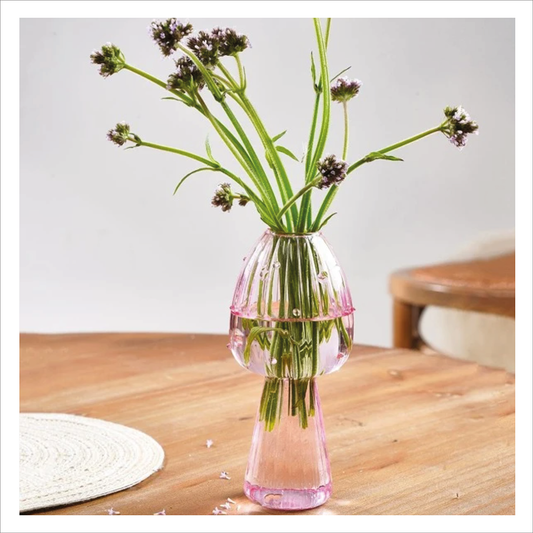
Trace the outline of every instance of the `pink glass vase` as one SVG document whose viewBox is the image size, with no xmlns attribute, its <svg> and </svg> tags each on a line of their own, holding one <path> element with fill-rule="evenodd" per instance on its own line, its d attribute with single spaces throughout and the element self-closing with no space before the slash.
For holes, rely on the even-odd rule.
<svg viewBox="0 0 533 533">
<path fill-rule="evenodd" d="M 238 279 L 231 308 L 230 333 L 230 348 L 235 358 L 244 368 L 265 377 L 244 484 L 244 491 L 250 499 L 265 507 L 282 510 L 301 510 L 316 507 L 326 502 L 331 493 L 331 475 L 316 377 L 338 370 L 348 358 L 352 343 L 354 324 L 352 300 L 344 275 L 330 247 L 320 233 L 301 235 L 279 235 L 267 230 L 246 259 Z"/>
</svg>

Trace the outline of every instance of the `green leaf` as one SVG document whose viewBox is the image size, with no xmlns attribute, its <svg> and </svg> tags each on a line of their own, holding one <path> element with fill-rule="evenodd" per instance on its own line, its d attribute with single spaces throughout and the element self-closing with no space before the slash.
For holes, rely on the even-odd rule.
<svg viewBox="0 0 533 533">
<path fill-rule="evenodd" d="M 262 327 L 258 326 L 250 329 L 247 341 L 243 355 L 243 359 L 245 364 L 249 364 L 250 360 L 251 353 L 251 348 L 254 341 L 259 336 L 269 331 L 275 331 L 277 328 L 266 327 Z M 258 343 L 261 344 L 261 342 Z"/>
<path fill-rule="evenodd" d="M 218 161 L 215 160 L 212 154 L 211 146 L 210 145 L 209 140 L 209 136 L 207 136 L 206 139 L 205 145 L 208 158 L 210 160 L 214 163 L 218 165 L 219 165 Z"/>
<path fill-rule="evenodd" d="M 316 88 L 316 67 L 315 65 L 313 53 L 311 51 L 311 71 L 313 82 Z"/>
<path fill-rule="evenodd" d="M 286 130 L 281 133 L 277 135 L 272 138 L 272 141 L 275 142 L 285 135 L 287 132 L 287 130 Z"/>
<path fill-rule="evenodd" d="M 173 97 L 163 97 L 160 99 L 165 100 L 174 100 L 179 102 L 183 102 L 183 100 Z"/>
<path fill-rule="evenodd" d="M 241 89 L 243 90 L 241 91 L 245 91 L 247 87 L 247 78 L 246 69 L 243 65 L 243 76 L 244 80 L 243 85 Z"/>
<path fill-rule="evenodd" d="M 318 229 L 319 230 L 323 228 L 328 222 L 331 218 L 337 214 L 337 212 L 335 212 L 328 216 L 320 225 Z"/>
<path fill-rule="evenodd" d="M 298 162 L 300 162 L 300 160 L 288 149 L 282 146 L 276 146 L 276 150 L 288 156 L 294 160 Z"/>
<path fill-rule="evenodd" d="M 344 69 L 332 78 L 331 77 L 330 83 L 332 83 L 332 82 L 343 74 L 351 68 L 351 66 L 348 67 Z"/>
<path fill-rule="evenodd" d="M 193 174 L 204 171 L 218 171 L 218 169 L 209 167 L 202 167 L 200 168 L 195 170 L 189 173 L 182 178 L 176 187 L 173 193 L 174 196 L 178 190 L 186 179 L 193 175 Z"/>
<path fill-rule="evenodd" d="M 265 154 L 265 158 L 268 164 L 271 169 L 274 169 L 274 165 L 272 161 L 272 159 L 268 151 L 266 151 Z"/>
<path fill-rule="evenodd" d="M 380 159 L 384 160 L 397 161 L 403 161 L 403 159 L 393 156 L 385 154 L 383 154 L 379 152 L 372 152 L 366 156 L 367 162 L 371 162 Z"/>
<path fill-rule="evenodd" d="M 279 229 L 279 223 L 278 223 L 262 209 L 256 204 L 255 204 L 261 220 L 268 226 L 274 230 Z"/>
</svg>

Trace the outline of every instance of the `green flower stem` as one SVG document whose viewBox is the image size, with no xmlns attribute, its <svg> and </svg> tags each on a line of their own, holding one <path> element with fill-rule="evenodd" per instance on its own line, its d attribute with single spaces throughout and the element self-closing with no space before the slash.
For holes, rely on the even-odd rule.
<svg viewBox="0 0 533 533">
<path fill-rule="evenodd" d="M 144 141 L 139 141 L 131 137 L 129 140 L 139 146 L 143 146 L 148 147 L 159 150 L 178 154 L 195 160 L 211 168 L 215 169 L 219 169 L 220 167 L 218 164 L 214 163 L 210 160 L 204 158 L 196 154 L 186 151 L 175 148 L 148 142 Z"/>
<path fill-rule="evenodd" d="M 269 206 L 274 219 L 277 217 L 273 214 L 279 210 L 277 203 L 272 206 L 269 193 L 265 192 L 264 185 L 258 178 L 253 165 L 245 160 L 239 151 L 227 138 L 224 132 L 220 127 L 219 123 L 211 113 L 204 101 L 198 93 L 196 96 L 205 115 L 211 122 L 214 128 L 224 141 L 236 159 L 246 171 L 250 177 L 252 181 L 263 195 L 263 199 L 268 206 Z"/>
<path fill-rule="evenodd" d="M 332 203 L 338 190 L 338 186 L 332 186 L 328 192 L 320 208 L 314 223 L 313 224 L 311 231 L 316 231 Z M 395 144 L 389 146 L 378 151 L 380 153 L 385 154 L 437 132 L 442 131 L 443 125 L 442 123 L 440 126 L 433 128 Z M 365 156 L 350 166 L 347 171 L 347 175 L 354 171 L 357 168 L 368 162 L 368 156 Z"/>
<path fill-rule="evenodd" d="M 272 188 L 270 182 L 258 157 L 249 139 L 232 110 L 224 99 L 220 103 L 223 109 L 230 120 L 241 140 L 249 156 L 250 160 L 258 179 L 261 184 L 261 188 L 267 198 L 273 210 L 277 212 L 279 208 L 276 197 Z"/>
<path fill-rule="evenodd" d="M 213 124 L 215 129 L 225 143 L 230 142 L 238 151 L 247 164 L 243 166 L 254 183 L 257 186 L 255 179 L 257 172 L 248 155 L 244 148 L 223 123 L 211 114 L 207 115 L 204 109 L 195 101 L 181 92 L 172 89 L 168 89 L 166 83 L 159 79 L 141 70 L 126 64 L 124 68 L 148 80 L 171 93 L 188 105 L 194 108 L 211 121 L 215 121 L 217 125 Z M 268 214 L 266 218 L 272 221 L 276 220 L 275 212 L 280 210 L 272 190 L 271 198 L 275 201 L 265 209 Z M 165 147 L 170 151 L 184 155 L 181 150 Z M 259 186 L 258 188 L 264 196 L 265 194 Z M 283 226 L 277 228 L 281 231 L 284 230 Z M 157 145 L 157 149 L 161 149 L 161 145 Z M 202 158 L 201 162 L 205 162 L 206 160 Z M 242 160 L 237 160 L 243 164 Z"/>
<path fill-rule="evenodd" d="M 184 94 L 172 89 L 167 88 L 167 84 L 161 80 L 147 73 L 128 64 L 125 64 L 123 68 L 144 78 L 159 86 L 168 91 L 180 99 L 185 103 L 190 106 L 194 106 L 194 101 L 190 98 Z"/>
<path fill-rule="evenodd" d="M 262 220 L 269 226 L 273 228 L 277 231 L 283 231 L 283 226 L 279 225 L 268 206 L 262 201 L 252 189 L 237 176 L 221 166 L 220 168 L 214 169 L 226 175 L 240 186 L 247 192 L 249 199 L 255 206 Z M 234 197 L 238 198 L 243 195 L 237 195 Z"/>
<path fill-rule="evenodd" d="M 224 100 L 221 104 L 243 143 L 251 160 L 252 165 L 258 179 L 257 182 L 261 184 L 261 188 L 273 210 L 277 212 L 279 208 L 276 197 L 272 188 L 270 182 L 258 157 L 253 147 L 246 134 L 242 128 L 238 120 L 229 106 Z"/>
<path fill-rule="evenodd" d="M 329 312 L 327 291 L 315 281 L 320 271 L 318 253 L 309 237 L 274 235 L 272 246 L 265 260 L 266 267 L 270 270 L 274 262 L 278 263 L 278 281 L 274 282 L 280 293 L 279 310 L 279 320 L 273 321 L 266 319 L 244 319 L 242 324 L 247 336 L 244 359 L 248 363 L 254 341 L 268 353 L 271 363 L 267 362 L 265 369 L 267 377 L 260 405 L 260 420 L 264 422 L 266 431 L 272 431 L 279 422 L 283 411 L 289 416 L 298 417 L 300 428 L 307 428 L 310 417 L 315 415 L 315 400 L 312 388 L 314 378 L 320 374 L 320 351 L 335 333 L 349 347 L 351 342 L 342 317 L 319 319 L 320 314 Z M 265 293 L 264 297 L 257 300 L 257 316 L 272 316 L 273 282 L 269 276 L 261 280 L 259 294 Z M 320 294 L 324 307 L 320 308 L 317 290 Z M 299 320 L 295 320 L 295 310 L 298 311 Z"/>
<path fill-rule="evenodd" d="M 283 216 L 294 203 L 302 196 L 309 191 L 314 187 L 320 182 L 320 178 L 316 178 L 316 179 L 306 185 L 290 198 L 285 204 L 282 208 L 280 212 L 277 214 L 278 220 L 281 220 Z"/>
<path fill-rule="evenodd" d="M 379 150 L 378 153 L 385 154 L 392 151 L 411 143 L 423 138 L 434 133 L 442 131 L 443 123 L 439 126 L 431 129 L 409 138 L 400 142 Z M 350 166 L 347 171 L 347 174 L 349 174 L 359 166 L 365 162 L 366 156 Z"/>
<path fill-rule="evenodd" d="M 315 151 L 310 161 L 307 178 L 307 180 L 316 167 L 316 165 L 323 152 L 328 135 L 330 119 L 331 95 L 329 89 L 329 76 L 326 51 L 326 47 L 321 28 L 320 20 L 315 18 L 314 23 L 319 52 L 321 71 L 322 103 L 322 119 L 321 126 Z M 296 228 L 298 232 L 305 232 L 311 206 L 311 198 L 312 192 L 310 189 L 302 200 L 300 208 L 297 226 Z M 330 21 L 329 19 L 325 30 L 329 33 Z"/>
<path fill-rule="evenodd" d="M 256 169 L 267 186 L 269 194 L 271 194 L 276 211 L 278 211 L 279 207 L 269 180 L 259 159 L 252 145 L 228 104 L 224 101 L 221 103 L 246 147 L 256 167 Z M 228 82 L 236 92 L 244 91 L 236 83 L 236 82 L 229 72 L 219 60 L 218 66 L 225 76 Z M 239 66 L 239 74 L 242 80 L 242 73 L 241 75 L 242 66 L 238 57 L 236 56 Z"/>
<path fill-rule="evenodd" d="M 348 151 L 349 135 L 349 128 L 348 109 L 348 105 L 347 101 L 343 101 L 344 127 L 344 139 L 342 157 L 343 160 L 346 161 Z"/>
<path fill-rule="evenodd" d="M 214 72 L 211 72 L 211 76 L 216 80 L 223 84 L 227 89 L 228 90 L 233 90 L 233 86 L 222 76 L 219 75 Z"/>
<path fill-rule="evenodd" d="M 316 131 L 316 127 L 319 108 L 321 94 L 323 89 L 322 83 L 320 83 L 315 87 L 316 95 L 312 122 L 310 130 L 310 134 L 306 154 L 306 164 L 305 168 L 306 176 L 306 181 L 310 180 L 314 173 L 310 171 L 310 164 L 313 153 L 314 136 Z M 331 18 L 328 18 L 326 26 L 325 45 L 326 51 L 328 46 L 331 23 Z"/>
<path fill-rule="evenodd" d="M 166 90 L 176 96 L 189 106 L 194 108 L 209 120 L 201 106 L 191 98 L 180 92 L 172 89 L 168 89 L 165 83 L 161 80 L 141 70 L 129 65 L 124 65 L 126 69 L 141 76 Z M 227 138 L 222 137 L 225 142 L 229 139 L 243 157 L 244 158 L 249 160 L 248 155 L 240 143 L 220 120 L 219 121 L 216 117 L 210 116 L 216 121 L 218 126 Z"/>
<path fill-rule="evenodd" d="M 251 166 L 246 169 L 251 178 L 263 195 L 265 202 L 269 204 L 274 211 L 278 211 L 279 207 L 269 181 L 254 151 L 252 146 L 242 128 L 224 99 L 224 96 L 212 75 L 212 72 L 207 69 L 189 48 L 179 43 L 178 48 L 186 54 L 194 63 L 201 72 L 208 87 L 216 101 L 220 103 L 247 148 L 253 152 L 248 154 L 251 159 L 249 162 Z M 216 129 L 239 162 L 243 163 L 236 153 L 221 133 L 223 131 L 197 92 L 196 96 L 199 101 L 202 108 Z"/>
<path fill-rule="evenodd" d="M 223 173 L 244 189 L 248 195 L 251 202 L 255 205 L 258 212 L 261 217 L 268 225 L 272 225 L 281 231 L 283 230 L 283 226 L 278 224 L 275 217 L 269 208 L 253 190 L 240 178 L 230 171 L 211 161 L 201 157 L 196 154 L 175 148 L 139 140 L 132 137 L 129 140 L 139 146 L 143 146 L 184 156 L 202 163 L 213 170 Z"/>
<path fill-rule="evenodd" d="M 213 78 L 210 72 L 189 48 L 181 44 L 177 44 L 178 49 L 185 53 L 193 62 L 202 74 L 203 77 L 206 84 L 216 100 L 221 101 L 224 97 L 219 87 Z"/>
<path fill-rule="evenodd" d="M 327 50 L 328 45 L 331 26 L 331 18 L 328 18 L 326 22 L 326 28 L 324 41 L 326 50 Z"/>
<path fill-rule="evenodd" d="M 292 188 L 288 177 L 277 150 L 269 134 L 268 134 L 255 109 L 244 93 L 241 93 L 241 99 L 245 108 L 251 117 L 253 117 L 253 122 L 266 150 L 268 152 L 271 159 L 275 176 L 281 196 L 283 202 L 286 202 L 293 194 Z M 297 218 L 298 214 L 296 206 L 292 205 L 290 211 L 287 212 L 287 228 L 288 232 L 292 232 L 294 224 Z"/>
<path fill-rule="evenodd" d="M 306 183 L 313 174 L 310 170 L 310 166 L 312 158 L 313 152 L 314 138 L 316 130 L 317 121 L 321 94 L 319 90 L 316 90 L 316 94 L 312 120 L 306 154 L 305 171 L 306 179 Z"/>
<path fill-rule="evenodd" d="M 244 90 L 240 89 L 236 81 L 228 70 L 219 62 L 218 66 L 235 88 L 235 92 L 229 93 L 245 112 L 256 130 L 262 143 L 270 158 L 280 193 L 283 202 L 287 202 L 293 194 L 290 182 L 278 153 L 271 138 L 263 124 L 257 112 L 247 97 Z M 287 228 L 288 232 L 292 232 L 292 226 L 298 215 L 295 204 L 287 214 Z"/>
<path fill-rule="evenodd" d="M 321 71 L 322 99 L 322 120 L 321 127 L 316 147 L 311 166 L 315 167 L 323 152 L 328 134 L 330 118 L 331 96 L 329 89 L 329 77 L 325 43 L 323 39 L 321 27 L 319 19 L 314 19 L 315 28 L 319 52 Z"/>
<path fill-rule="evenodd" d="M 234 55 L 238 69 L 239 75 L 240 88 L 243 92 L 246 88 L 246 78 L 245 74 L 239 54 Z"/>
</svg>

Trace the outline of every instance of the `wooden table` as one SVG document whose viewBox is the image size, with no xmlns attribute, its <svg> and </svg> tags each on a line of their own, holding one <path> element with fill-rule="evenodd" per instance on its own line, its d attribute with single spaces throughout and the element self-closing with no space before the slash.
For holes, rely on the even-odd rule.
<svg viewBox="0 0 533 533">
<path fill-rule="evenodd" d="M 104 514 L 111 507 L 123 514 L 150 515 L 164 508 L 167 514 L 208 514 L 230 496 L 239 506 L 238 514 L 258 514 L 267 512 L 243 496 L 242 484 L 262 380 L 239 367 L 226 348 L 227 336 L 175 334 L 101 334 L 45 335 L 21 335 L 21 412 L 63 412 L 104 419 L 140 429 L 157 439 L 167 453 L 164 469 L 130 489 L 91 501 L 40 513 L 69 515 Z M 330 502 L 305 514 L 514 514 L 514 377 L 505 372 L 441 356 L 429 356 L 415 351 L 357 346 L 342 371 L 319 380 L 335 491 Z M 231 481 L 218 479 L 221 470 L 229 471 Z M 207 438 L 215 441 L 210 450 L 205 446 Z"/>
</svg>

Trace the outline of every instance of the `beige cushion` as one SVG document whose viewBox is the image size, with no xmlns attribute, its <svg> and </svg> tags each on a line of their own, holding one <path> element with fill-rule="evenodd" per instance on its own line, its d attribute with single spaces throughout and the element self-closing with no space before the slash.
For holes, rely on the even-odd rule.
<svg viewBox="0 0 533 533">
<path fill-rule="evenodd" d="M 420 323 L 421 334 L 425 342 L 437 351 L 457 358 L 474 361 L 484 365 L 498 367 L 514 372 L 515 366 L 515 319 L 482 313 L 434 307 L 428 307 L 423 314 Z M 512 252 L 515 247 L 514 231 L 485 236 L 476 242 L 470 244 L 462 249 L 454 256 L 450 257 L 450 261 L 456 261 L 488 258 Z"/>
</svg>

